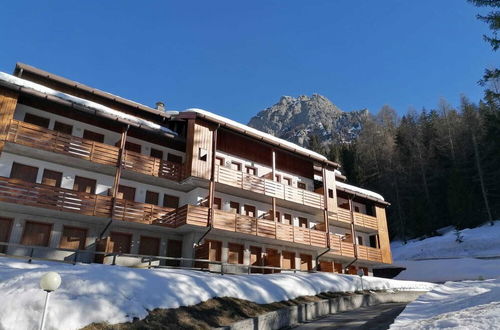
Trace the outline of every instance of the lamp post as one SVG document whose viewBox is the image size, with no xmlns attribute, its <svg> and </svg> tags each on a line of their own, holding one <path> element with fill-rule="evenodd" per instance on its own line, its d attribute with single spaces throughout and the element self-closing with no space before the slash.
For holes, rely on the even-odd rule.
<svg viewBox="0 0 500 330">
<path fill-rule="evenodd" d="M 44 328 L 49 300 L 49 294 L 54 291 L 58 289 L 61 283 L 61 278 L 59 274 L 55 272 L 48 272 L 41 277 L 40 284 L 41 289 L 45 291 L 46 295 L 43 313 L 41 322 L 39 330 L 43 330 Z"/>
<path fill-rule="evenodd" d="M 357 274 L 360 278 L 361 282 L 361 286 L 362 290 L 361 289 L 362 293 L 364 290 L 363 283 L 363 279 L 362 279 L 364 275 L 364 271 L 361 269 L 359 269 L 357 273 Z"/>
</svg>

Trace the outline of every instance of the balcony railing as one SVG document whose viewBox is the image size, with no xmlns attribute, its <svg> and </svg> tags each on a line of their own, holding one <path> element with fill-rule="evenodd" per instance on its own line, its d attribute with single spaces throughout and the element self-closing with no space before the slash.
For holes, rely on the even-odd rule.
<svg viewBox="0 0 500 330">
<path fill-rule="evenodd" d="M 117 166 L 119 157 L 119 148 L 109 145 L 50 130 L 39 126 L 16 120 L 12 120 L 8 130 L 7 141 L 39 149 L 45 150 L 78 158 L 105 165 Z M 126 150 L 124 156 L 123 165 L 125 169 L 153 176 L 165 178 L 170 180 L 179 181 L 184 177 L 184 173 L 182 164 L 172 162 L 144 155 L 134 152 Z"/>
<path fill-rule="evenodd" d="M 354 212 L 354 224 L 359 226 L 368 228 L 378 230 L 378 222 L 377 218 L 369 215 L 363 214 L 358 212 Z M 351 213 L 349 210 L 339 207 L 337 209 L 337 215 L 332 215 L 329 219 L 334 221 L 336 220 L 340 222 L 347 223 L 351 223 Z"/>
<path fill-rule="evenodd" d="M 68 189 L 27 182 L 19 180 L 0 177 L 0 201 L 15 204 L 46 208 L 63 212 L 77 213 L 82 215 L 93 216 L 108 218 L 112 216 L 114 220 L 119 220 L 136 222 L 150 224 L 159 218 L 165 216 L 174 209 L 161 207 L 154 205 L 117 199 L 115 201 L 114 213 L 112 215 L 113 203 L 112 197 L 93 194 L 82 192 L 78 192 Z"/>
<path fill-rule="evenodd" d="M 382 262 L 382 257 L 380 249 L 369 247 L 367 246 L 357 245 L 357 251 L 359 260 L 360 259 Z"/>
<path fill-rule="evenodd" d="M 253 175 L 244 173 L 222 166 L 216 165 L 215 178 L 217 182 L 268 196 L 281 199 L 316 208 L 324 208 L 324 196 L 310 191 L 293 187 L 267 179 Z"/>
<path fill-rule="evenodd" d="M 337 236 L 338 235 L 331 234 L 330 237 L 330 244 L 331 252 L 335 254 L 350 257 L 354 257 L 354 246 L 352 242 L 347 242 L 342 240 L 341 237 Z"/>
</svg>

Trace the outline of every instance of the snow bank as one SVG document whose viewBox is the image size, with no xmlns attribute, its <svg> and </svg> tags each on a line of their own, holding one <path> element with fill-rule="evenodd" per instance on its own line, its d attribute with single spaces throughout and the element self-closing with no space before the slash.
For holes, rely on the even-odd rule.
<svg viewBox="0 0 500 330">
<path fill-rule="evenodd" d="M 500 279 L 495 280 L 479 281 L 451 282 L 437 286 L 430 292 L 421 296 L 416 300 L 408 305 L 391 326 L 390 329 L 438 329 L 442 328 L 465 329 L 497 329 L 500 324 Z"/>
<path fill-rule="evenodd" d="M 308 274 L 240 275 L 220 275 L 193 271 L 172 269 L 154 270 L 134 269 L 96 264 L 87 265 L 83 264 L 73 265 L 46 262 L 33 264 L 7 258 L 0 258 L 0 301 L 5 302 L 0 310 L 0 329 L 29 329 L 36 328 L 41 315 L 45 293 L 39 289 L 38 284 L 41 277 L 47 271 L 55 271 L 61 274 L 62 280 L 61 288 L 52 294 L 47 329 L 78 329 L 90 323 L 106 321 L 112 323 L 127 322 L 134 317 L 144 318 L 148 311 L 155 308 L 175 308 L 181 306 L 196 304 L 214 297 L 230 296 L 260 303 L 269 303 L 327 291 L 354 291 L 360 288 L 359 277 L 355 276 L 324 273 Z M 426 291 L 432 289 L 435 285 L 428 283 L 391 280 L 372 277 L 363 277 L 364 287 L 374 290 L 390 289 L 397 290 L 413 290 Z"/>
<path fill-rule="evenodd" d="M 397 279 L 436 282 L 467 280 L 475 280 L 481 278 L 500 278 L 500 244 L 497 239 L 500 235 L 500 221 L 496 221 L 494 227 L 487 224 L 480 227 L 459 231 L 464 241 L 460 243 L 456 242 L 456 236 L 454 231 L 448 231 L 443 235 L 420 240 L 413 240 L 404 245 L 400 242 L 392 242 L 391 248 L 395 264 L 408 268 L 396 277 Z"/>
<path fill-rule="evenodd" d="M 429 258 L 470 257 L 475 257 L 500 256 L 500 243 L 497 241 L 500 236 L 500 221 L 495 221 L 493 227 L 486 223 L 482 226 L 471 229 L 465 229 L 460 231 L 460 235 L 463 236 L 463 243 L 456 242 L 456 238 L 455 231 L 449 231 L 442 236 L 433 237 L 422 240 L 412 240 L 405 244 L 399 241 L 393 242 L 391 246 L 392 253 L 394 260 L 409 260 Z"/>
</svg>

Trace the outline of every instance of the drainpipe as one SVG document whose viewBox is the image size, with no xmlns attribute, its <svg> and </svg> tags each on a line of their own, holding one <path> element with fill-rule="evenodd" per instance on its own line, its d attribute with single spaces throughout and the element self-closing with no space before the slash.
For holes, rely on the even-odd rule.
<svg viewBox="0 0 500 330">
<path fill-rule="evenodd" d="M 207 225 L 208 229 L 194 245 L 194 247 L 200 246 L 203 240 L 210 232 L 213 228 L 214 211 L 214 207 L 215 181 L 215 167 L 217 144 L 217 134 L 219 127 L 220 129 L 220 124 L 217 124 L 217 127 L 214 129 L 212 139 L 212 145 L 211 166 L 211 170 L 209 188 L 209 196 L 208 200 L 209 204 L 208 217 Z"/>
<path fill-rule="evenodd" d="M 318 271 L 320 270 L 319 259 L 322 256 L 327 253 L 331 251 L 331 248 L 329 247 L 327 247 L 327 249 L 316 257 L 316 270 Z"/>
</svg>

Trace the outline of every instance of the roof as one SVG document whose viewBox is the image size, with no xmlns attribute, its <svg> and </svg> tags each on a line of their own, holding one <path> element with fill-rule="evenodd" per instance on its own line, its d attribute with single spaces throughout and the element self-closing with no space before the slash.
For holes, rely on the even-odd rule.
<svg viewBox="0 0 500 330">
<path fill-rule="evenodd" d="M 324 156 L 320 154 L 283 139 L 278 138 L 270 134 L 258 130 L 230 119 L 202 109 L 195 108 L 191 108 L 184 111 L 183 113 L 194 113 L 199 117 L 221 125 L 222 127 L 226 127 L 273 145 L 302 155 L 314 160 L 338 168 L 339 164 L 330 161 Z"/>
<path fill-rule="evenodd" d="M 89 86 L 54 74 L 37 68 L 23 63 L 17 62 L 14 72 L 14 76 L 22 77 L 21 73 L 25 71 L 56 82 L 103 98 L 112 101 L 140 110 L 161 116 L 168 116 L 164 111 L 156 109 L 128 99 L 97 89 L 93 88 Z"/>
<path fill-rule="evenodd" d="M 365 189 L 348 184 L 343 182 L 337 181 L 336 180 L 336 185 L 337 189 L 351 194 L 378 202 L 386 205 L 390 205 L 389 203 L 385 201 L 383 196 L 375 192 Z"/>
<path fill-rule="evenodd" d="M 120 121 L 131 125 L 148 129 L 160 133 L 171 136 L 177 136 L 177 133 L 167 128 L 153 122 L 116 110 L 95 102 L 61 92 L 34 82 L 27 80 L 2 72 L 0 72 L 0 85 L 18 91 L 45 97 L 54 101 L 65 101 L 69 105 L 81 111 L 91 112 L 96 115 Z"/>
</svg>

